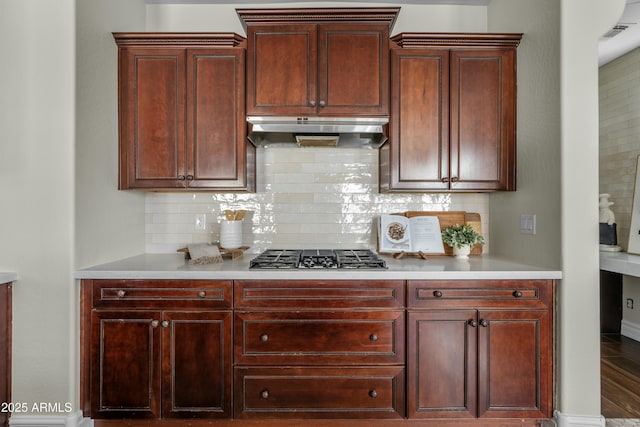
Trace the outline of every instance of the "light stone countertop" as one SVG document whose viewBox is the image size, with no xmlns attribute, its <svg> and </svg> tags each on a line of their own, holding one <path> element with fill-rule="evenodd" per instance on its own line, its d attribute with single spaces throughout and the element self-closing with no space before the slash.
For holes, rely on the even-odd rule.
<svg viewBox="0 0 640 427">
<path fill-rule="evenodd" d="M 630 254 L 626 252 L 612 252 L 600 251 L 600 269 L 603 270 L 631 276 L 640 277 L 640 255 Z"/>
<path fill-rule="evenodd" d="M 400 260 L 381 254 L 389 269 L 383 270 L 315 269 L 299 269 L 249 270 L 249 263 L 257 254 L 246 253 L 240 258 L 233 260 L 225 257 L 223 263 L 204 265 L 187 265 L 183 253 L 178 254 L 144 254 L 79 270 L 75 274 L 75 279 L 175 279 L 198 280 L 232 279 L 319 280 L 447 280 L 483 279 L 487 280 L 514 279 L 562 279 L 561 271 L 520 264 L 488 255 L 472 256 L 467 260 L 460 260 L 447 256 L 434 256 L 426 260 L 406 257 Z"/>
<path fill-rule="evenodd" d="M 11 282 L 16 281 L 18 277 L 17 273 L 11 272 L 0 272 L 0 284 L 10 283 Z"/>
</svg>

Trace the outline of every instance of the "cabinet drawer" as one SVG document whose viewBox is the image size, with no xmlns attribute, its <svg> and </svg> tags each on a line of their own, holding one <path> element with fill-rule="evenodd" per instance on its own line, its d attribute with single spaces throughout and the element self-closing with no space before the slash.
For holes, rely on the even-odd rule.
<svg viewBox="0 0 640 427">
<path fill-rule="evenodd" d="M 526 308 L 546 308 L 550 306 L 552 299 L 553 282 L 549 280 L 527 280 L 481 281 L 472 280 L 468 281 L 408 281 L 408 308 L 440 308 L 449 307 L 466 308 L 470 307 L 507 308 L 521 307 Z"/>
<path fill-rule="evenodd" d="M 241 280 L 235 282 L 235 308 L 262 308 L 266 309 L 275 308 L 400 308 L 404 307 L 405 293 L 404 281 L 327 281 L 291 280 L 283 281 Z"/>
<path fill-rule="evenodd" d="M 360 367 L 342 368 L 235 368 L 235 413 L 237 418 L 401 418 L 404 414 L 404 368 L 399 366 L 365 368 Z"/>
<path fill-rule="evenodd" d="M 151 307 L 166 308 L 177 307 L 182 308 L 231 308 L 232 300 L 232 281 L 148 280 L 98 280 L 93 282 L 93 307 L 134 308 L 147 308 Z"/>
<path fill-rule="evenodd" d="M 298 312 L 236 313 L 235 322 L 235 359 L 237 363 L 282 364 L 319 364 L 334 363 L 343 364 L 404 363 L 404 332 L 405 324 L 403 311 L 390 311 L 388 312 Z"/>
</svg>

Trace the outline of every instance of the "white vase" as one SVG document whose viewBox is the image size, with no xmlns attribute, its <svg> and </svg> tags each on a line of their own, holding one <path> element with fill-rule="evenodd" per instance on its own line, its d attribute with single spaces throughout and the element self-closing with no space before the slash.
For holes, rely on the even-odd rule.
<svg viewBox="0 0 640 427">
<path fill-rule="evenodd" d="M 456 258 L 461 259 L 468 259 L 468 257 L 471 251 L 471 246 L 469 245 L 463 245 L 461 248 L 453 247 L 453 253 Z"/>
</svg>

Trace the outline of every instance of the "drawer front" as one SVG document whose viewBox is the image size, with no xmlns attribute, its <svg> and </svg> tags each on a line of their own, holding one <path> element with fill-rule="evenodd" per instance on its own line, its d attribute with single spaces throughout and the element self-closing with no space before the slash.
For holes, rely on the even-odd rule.
<svg viewBox="0 0 640 427">
<path fill-rule="evenodd" d="M 258 313 L 244 312 L 236 313 L 235 322 L 235 363 L 266 364 L 327 364 L 404 363 L 404 332 L 405 324 L 403 311 L 390 311 L 388 312 L 264 312 Z"/>
<path fill-rule="evenodd" d="M 345 368 L 235 368 L 235 413 L 238 418 L 402 418 L 404 414 L 404 367 Z"/>
<path fill-rule="evenodd" d="M 407 286 L 408 290 L 408 308 L 463 308 L 467 307 L 484 308 L 549 308 L 552 301 L 553 282 L 549 280 L 514 280 L 494 281 L 471 280 L 467 281 L 409 281 Z"/>
<path fill-rule="evenodd" d="M 405 300 L 405 286 L 403 281 L 325 281 L 293 280 L 279 281 L 241 280 L 235 282 L 235 308 L 262 308 L 267 309 L 290 308 L 403 308 Z"/>
<path fill-rule="evenodd" d="M 232 281 L 146 280 L 95 280 L 93 284 L 93 307 L 128 308 L 170 308 L 174 307 L 185 308 L 231 308 L 232 302 Z"/>
</svg>

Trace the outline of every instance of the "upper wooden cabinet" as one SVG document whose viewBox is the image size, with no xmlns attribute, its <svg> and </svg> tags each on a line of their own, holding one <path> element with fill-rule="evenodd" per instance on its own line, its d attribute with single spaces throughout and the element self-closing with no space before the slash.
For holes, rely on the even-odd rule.
<svg viewBox="0 0 640 427">
<path fill-rule="evenodd" d="M 237 10 L 247 29 L 247 115 L 304 116 L 326 115 L 334 116 L 389 115 L 389 32 L 400 8 L 360 8 L 356 9 L 289 9 Z"/>
<path fill-rule="evenodd" d="M 246 140 L 244 85 L 245 67 L 244 39 L 236 34 L 187 34 L 113 33 L 119 50 L 119 118 L 120 161 L 119 189 L 171 190 L 184 189 L 253 190 L 255 186 L 253 147 Z"/>
<path fill-rule="evenodd" d="M 390 142 L 381 150 L 380 165 L 380 191 L 513 191 L 516 187 L 516 49 L 522 34 L 409 34 L 403 33 L 391 39 L 398 44 L 391 52 L 391 93 Z"/>
</svg>

